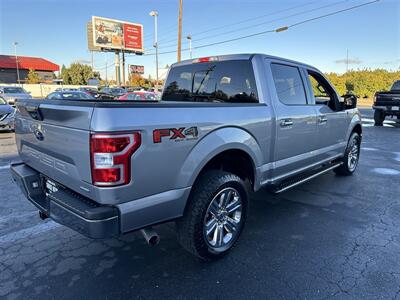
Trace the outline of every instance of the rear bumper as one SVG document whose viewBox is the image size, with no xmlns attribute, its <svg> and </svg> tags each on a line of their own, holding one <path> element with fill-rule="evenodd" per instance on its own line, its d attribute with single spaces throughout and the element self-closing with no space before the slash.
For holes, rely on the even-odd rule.
<svg viewBox="0 0 400 300">
<path fill-rule="evenodd" d="M 383 105 L 373 105 L 373 109 L 378 110 L 384 111 L 386 113 L 384 114 L 393 115 L 400 115 L 400 105 L 385 106 Z"/>
<path fill-rule="evenodd" d="M 187 199 L 190 193 L 191 187 L 172 190 L 112 206 L 98 204 L 98 203 L 72 191 L 62 186 L 56 191 L 46 195 L 44 177 L 37 171 L 23 163 L 20 163 L 11 165 L 11 171 L 13 179 L 17 183 L 28 200 L 34 204 L 41 212 L 55 221 L 87 236 L 93 238 L 107 238 L 116 236 L 152 225 L 169 221 L 181 217 L 184 211 Z"/>
<path fill-rule="evenodd" d="M 29 201 L 33 203 L 41 212 L 55 221 L 91 238 L 107 238 L 120 235 L 119 222 L 119 214 L 117 208 L 110 206 L 101 205 L 93 201 L 76 194 L 66 189 L 61 189 L 50 194 L 46 195 L 44 187 L 44 181 L 41 175 L 36 171 L 23 163 L 11 165 L 11 172 L 13 178 Z"/>
</svg>

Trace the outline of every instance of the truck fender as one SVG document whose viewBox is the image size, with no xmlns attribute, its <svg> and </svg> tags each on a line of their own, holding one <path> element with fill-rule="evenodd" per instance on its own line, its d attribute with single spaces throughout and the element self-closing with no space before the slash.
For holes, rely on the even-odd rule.
<svg viewBox="0 0 400 300">
<path fill-rule="evenodd" d="M 185 160 L 178 174 L 177 182 L 176 186 L 183 187 L 188 187 L 193 185 L 196 179 L 203 168 L 209 161 L 217 155 L 227 150 L 241 150 L 248 154 L 251 157 L 254 167 L 260 166 L 262 163 L 262 152 L 260 147 L 255 138 L 246 131 L 236 127 L 224 127 L 211 132 L 202 138 L 193 148 Z"/>
<path fill-rule="evenodd" d="M 362 122 L 361 117 L 358 113 L 355 113 L 352 117 L 350 124 L 347 131 L 346 138 L 346 143 L 349 139 L 351 134 L 356 126 L 358 125 L 362 126 Z"/>
</svg>

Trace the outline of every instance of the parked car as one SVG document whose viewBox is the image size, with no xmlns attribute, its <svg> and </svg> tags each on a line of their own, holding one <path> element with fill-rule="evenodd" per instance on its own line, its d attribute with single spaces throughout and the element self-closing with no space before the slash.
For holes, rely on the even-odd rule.
<svg viewBox="0 0 400 300">
<path fill-rule="evenodd" d="M 249 193 L 264 187 L 275 193 L 279 193 L 333 169 L 339 175 L 352 175 L 357 169 L 362 134 L 361 117 L 351 97 L 343 100 L 321 72 L 312 66 L 289 60 L 261 54 L 239 54 L 188 60 L 173 64 L 167 77 L 161 101 L 144 103 L 125 101 L 96 102 L 80 101 L 79 105 L 51 102 L 47 100 L 25 100 L 17 102 L 16 127 L 16 142 L 22 162 L 11 166 L 13 177 L 29 200 L 39 209 L 41 218 L 50 218 L 92 238 L 106 238 L 140 230 L 149 244 L 156 244 L 159 239 L 151 225 L 175 220 L 178 241 L 189 252 L 203 259 L 213 259 L 221 257 L 235 245 L 244 227 L 249 207 Z M 333 177 L 332 184 L 340 184 Z"/>
<path fill-rule="evenodd" d="M 4 98 L 0 96 L 0 128 L 3 129 L 7 129 L 14 130 L 14 121 L 15 109 L 10 105 L 7 102 Z"/>
<path fill-rule="evenodd" d="M 61 91 L 57 92 L 54 92 L 49 94 L 46 98 L 46 99 L 53 100 L 80 100 L 78 99 L 85 100 L 95 100 L 95 98 L 89 94 L 85 92 L 75 91 Z"/>
<path fill-rule="evenodd" d="M 79 88 L 79 91 L 87 93 L 93 97 L 98 100 L 113 100 L 114 98 L 114 96 L 99 91 L 95 88 L 87 87 L 83 87 Z"/>
<path fill-rule="evenodd" d="M 119 97 L 125 94 L 126 92 L 126 90 L 122 88 L 113 87 L 115 88 L 107 87 L 105 87 L 100 90 L 101 93 L 109 95 L 113 97 L 114 97 L 114 99 Z"/>
<path fill-rule="evenodd" d="M 15 102 L 19 99 L 28 99 L 32 98 L 32 97 L 29 92 L 28 92 L 21 87 L 11 86 L 0 86 L 0 96 L 1 96 L 6 100 L 8 104 L 13 105 L 15 105 Z"/>
<path fill-rule="evenodd" d="M 128 100 L 147 101 L 154 101 L 158 100 L 156 94 L 151 92 L 143 92 L 138 91 L 134 92 L 129 92 L 125 94 L 118 98 L 118 100 Z"/>
<path fill-rule="evenodd" d="M 376 126 L 382 126 L 386 116 L 397 117 L 397 119 L 400 119 L 400 80 L 394 82 L 390 90 L 388 91 L 376 92 L 375 94 L 373 107 L 374 111 L 374 120 Z"/>
</svg>

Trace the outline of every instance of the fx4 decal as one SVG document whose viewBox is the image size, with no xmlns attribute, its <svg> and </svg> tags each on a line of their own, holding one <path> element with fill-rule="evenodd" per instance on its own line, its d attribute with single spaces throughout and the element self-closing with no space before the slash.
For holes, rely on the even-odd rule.
<svg viewBox="0 0 400 300">
<path fill-rule="evenodd" d="M 156 143 L 161 143 L 163 137 L 169 137 L 170 140 L 180 141 L 184 140 L 188 140 L 197 139 L 198 137 L 198 131 L 197 127 L 193 127 L 187 128 L 183 127 L 181 128 L 177 128 L 157 129 L 153 130 L 153 142 Z"/>
</svg>

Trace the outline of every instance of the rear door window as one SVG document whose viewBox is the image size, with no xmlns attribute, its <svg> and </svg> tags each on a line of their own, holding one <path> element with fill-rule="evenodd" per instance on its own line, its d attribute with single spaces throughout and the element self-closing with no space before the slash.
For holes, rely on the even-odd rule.
<svg viewBox="0 0 400 300">
<path fill-rule="evenodd" d="M 274 82 L 277 94 L 280 102 L 286 105 L 306 105 L 307 103 L 305 91 L 303 82 L 298 68 L 292 66 L 280 64 L 273 63 L 271 66 Z"/>
<path fill-rule="evenodd" d="M 239 103 L 258 103 L 258 98 L 253 69 L 252 65 L 250 60 L 231 60 L 229 61 L 198 63 L 174 67 L 170 70 L 161 100 L 166 101 L 206 102 Z"/>
</svg>

